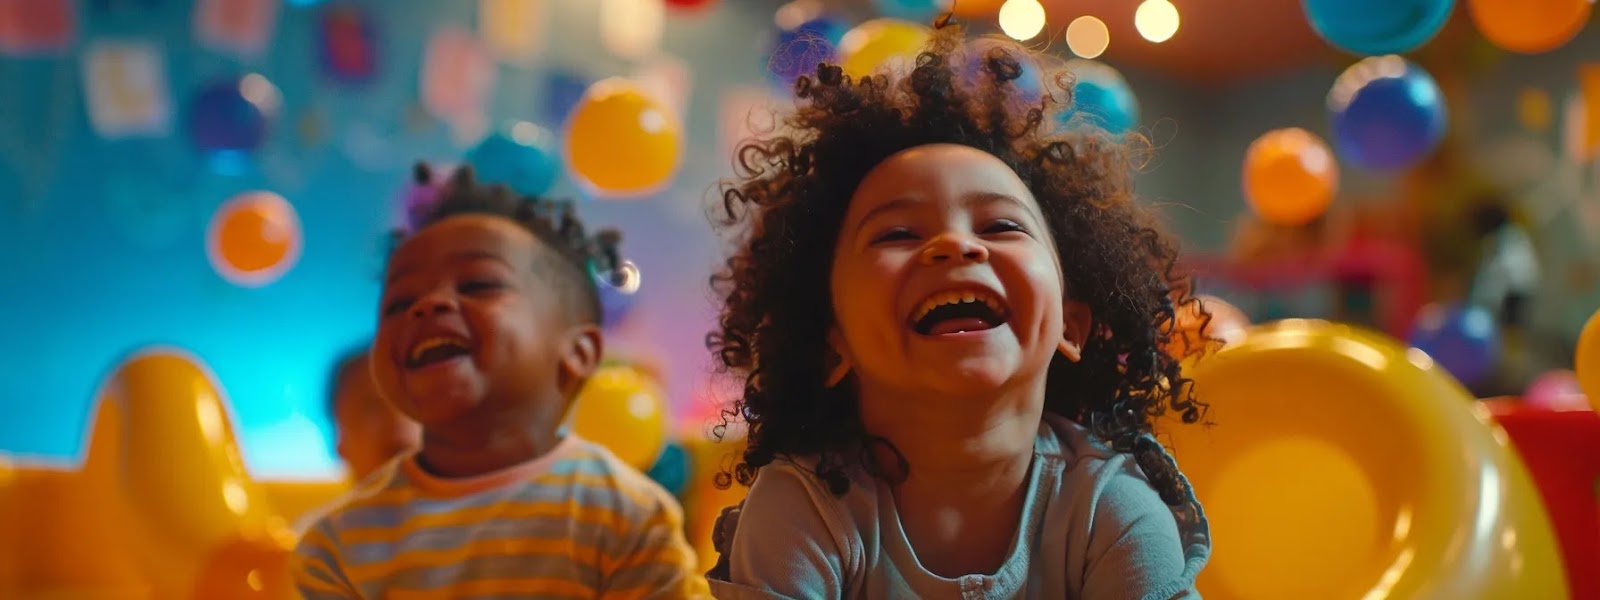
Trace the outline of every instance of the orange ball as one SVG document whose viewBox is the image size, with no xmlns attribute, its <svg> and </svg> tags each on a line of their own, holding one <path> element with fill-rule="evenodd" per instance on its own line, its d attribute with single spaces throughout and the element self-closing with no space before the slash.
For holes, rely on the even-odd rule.
<svg viewBox="0 0 1600 600">
<path fill-rule="evenodd" d="M 1496 46 L 1506 50 L 1528 54 L 1543 53 L 1563 46 L 1577 35 L 1588 22 L 1592 0 L 1468 0 L 1467 4 L 1473 21 L 1483 36 Z"/>
<path fill-rule="evenodd" d="M 950 9 L 956 17 L 966 19 L 987 19 L 995 17 L 1004 1 L 1000 0 L 960 0 L 953 3 Z"/>
<path fill-rule="evenodd" d="M 288 270 L 298 258 L 302 244 L 302 234 L 299 221 L 293 206 L 281 196 L 271 192 L 256 191 L 239 194 L 222 205 L 213 216 L 207 234 L 207 251 L 214 270 L 234 284 L 255 287 L 272 282 Z"/>
<path fill-rule="evenodd" d="M 1223 345 L 1237 341 L 1251 324 L 1248 317 L 1242 310 L 1219 298 L 1207 295 L 1194 296 L 1195 301 L 1176 306 L 1175 317 L 1176 323 L 1165 349 L 1169 355 L 1180 360 L 1193 354 L 1204 354 L 1214 351 Z M 1207 313 L 1210 318 L 1208 323 L 1205 318 Z"/>
<path fill-rule="evenodd" d="M 1573 368 L 1580 388 L 1587 398 L 1589 403 L 1596 411 L 1600 411 L 1600 311 L 1597 311 L 1587 322 L 1580 334 L 1576 349 Z"/>
<path fill-rule="evenodd" d="M 682 126 L 675 114 L 662 103 L 645 92 L 637 83 L 617 77 L 593 83 L 569 115 L 565 140 L 565 151 L 568 165 L 578 182 L 597 195 L 615 197 L 641 196 L 650 194 L 666 186 L 676 174 L 681 164 L 683 141 Z"/>
<path fill-rule="evenodd" d="M 1338 168 L 1332 152 L 1324 141 L 1312 133 L 1300 128 L 1287 128 L 1270 131 L 1256 139 L 1248 148 L 1244 163 L 1243 183 L 1246 200 L 1257 215 L 1265 222 L 1286 226 L 1305 225 L 1324 213 L 1333 200 L 1338 182 Z"/>
<path fill-rule="evenodd" d="M 196 600 L 288 600 L 296 597 L 290 573 L 290 557 L 293 550 L 294 536 L 279 526 L 258 531 L 246 531 L 218 545 L 204 558 L 197 576 L 192 598 Z"/>
</svg>

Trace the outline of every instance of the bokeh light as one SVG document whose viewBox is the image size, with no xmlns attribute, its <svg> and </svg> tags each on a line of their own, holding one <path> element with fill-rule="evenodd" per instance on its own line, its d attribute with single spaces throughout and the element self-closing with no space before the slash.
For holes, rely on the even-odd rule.
<svg viewBox="0 0 1600 600">
<path fill-rule="evenodd" d="M 1161 43 L 1173 37 L 1179 28 L 1180 20 L 1177 8 L 1168 0 L 1146 0 L 1138 6 L 1135 15 L 1135 26 L 1140 35 L 1147 40 L 1154 43 Z"/>
<path fill-rule="evenodd" d="M 1066 40 L 1069 48 L 1074 55 L 1086 59 L 1094 59 L 1105 52 L 1109 44 L 1109 30 L 1103 21 L 1091 15 L 1085 15 L 1079 17 L 1070 23 L 1066 32 Z"/>
<path fill-rule="evenodd" d="M 1042 5 L 1036 0 L 1007 0 L 1001 7 L 998 14 L 998 23 L 1004 33 L 1017 40 L 1028 40 L 1036 36 L 1043 30 L 1046 20 L 1046 14 Z"/>
</svg>

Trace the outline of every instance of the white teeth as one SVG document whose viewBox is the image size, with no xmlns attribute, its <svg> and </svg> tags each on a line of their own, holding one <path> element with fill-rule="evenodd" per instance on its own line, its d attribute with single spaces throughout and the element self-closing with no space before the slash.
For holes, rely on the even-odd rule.
<svg viewBox="0 0 1600 600">
<path fill-rule="evenodd" d="M 927 298 L 919 307 L 915 315 L 915 320 L 919 320 L 924 317 L 935 308 L 947 304 L 982 302 L 997 314 L 1004 314 L 1004 309 L 999 300 L 989 293 L 979 290 L 970 291 L 950 291 L 934 293 Z"/>
<path fill-rule="evenodd" d="M 455 338 L 437 336 L 427 338 L 415 345 L 410 353 L 410 359 L 417 360 L 425 352 L 433 348 L 449 344 L 451 345 L 466 346 L 463 342 Z"/>
</svg>

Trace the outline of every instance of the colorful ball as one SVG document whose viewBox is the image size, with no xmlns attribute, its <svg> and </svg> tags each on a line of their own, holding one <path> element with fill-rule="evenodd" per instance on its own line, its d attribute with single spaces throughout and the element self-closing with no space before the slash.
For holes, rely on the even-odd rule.
<svg viewBox="0 0 1600 600">
<path fill-rule="evenodd" d="M 1523 403 L 1529 406 L 1558 411 L 1588 410 L 1589 406 L 1576 375 L 1572 370 L 1558 369 L 1542 374 L 1531 382 L 1522 397 Z"/>
<path fill-rule="evenodd" d="M 1600 311 L 1597 311 L 1587 322 L 1580 334 L 1576 349 L 1573 369 L 1581 390 L 1587 398 L 1592 408 L 1600 412 Z"/>
<path fill-rule="evenodd" d="M 1303 0 L 1303 6 L 1314 31 L 1331 45 L 1352 53 L 1364 55 L 1379 55 L 1409 52 L 1427 43 L 1443 28 L 1455 4 L 1454 0 Z"/>
<path fill-rule="evenodd" d="M 1495 46 L 1514 52 L 1529 54 L 1543 53 L 1563 46 L 1576 36 L 1588 22 L 1591 10 L 1592 0 L 1467 0 L 1470 15 L 1480 32 Z"/>
<path fill-rule="evenodd" d="M 255 287 L 266 285 L 281 277 L 299 258 L 303 241 L 300 224 L 293 206 L 280 195 L 265 190 L 239 194 L 222 205 L 214 214 L 207 231 L 207 255 L 214 269 L 225 279 L 237 285 Z"/>
<path fill-rule="evenodd" d="M 635 197 L 649 195 L 665 187 L 677 173 L 682 160 L 683 137 L 682 126 L 675 114 L 633 82 L 614 77 L 591 85 L 568 118 L 565 151 L 568 166 L 576 181 L 594 195 L 602 197 Z"/>
<path fill-rule="evenodd" d="M 904 71 L 913 63 L 931 36 L 931 30 L 927 27 L 897 19 L 881 18 L 867 21 L 850 30 L 842 37 L 838 49 L 840 65 L 846 75 L 856 79 L 868 76 L 880 70 Z"/>
<path fill-rule="evenodd" d="M 606 447 L 624 462 L 640 470 L 649 469 L 660 456 L 666 437 L 665 415 L 666 405 L 664 392 L 652 378 L 639 369 L 621 365 L 601 367 L 587 382 L 573 406 L 572 429 L 580 436 Z"/>
<path fill-rule="evenodd" d="M 481 181 L 505 185 L 518 194 L 528 196 L 537 196 L 547 193 L 559 179 L 561 168 L 559 152 L 554 135 L 543 128 L 527 121 L 516 121 L 489 135 L 467 154 L 466 161 L 473 167 L 476 178 Z"/>
<path fill-rule="evenodd" d="M 1429 305 L 1421 310 L 1410 338 L 1411 346 L 1422 351 L 1458 380 L 1469 386 L 1485 382 L 1493 373 L 1500 357 L 1500 335 L 1492 314 L 1486 309 L 1476 306 L 1459 306 Z"/>
<path fill-rule="evenodd" d="M 1430 154 L 1443 139 L 1447 126 L 1444 95 L 1430 75 L 1420 67 L 1398 56 L 1390 55 L 1365 59 L 1348 68 L 1336 81 L 1328 96 L 1334 147 L 1346 163 L 1370 169 L 1397 169 L 1411 166 Z"/>
<path fill-rule="evenodd" d="M 1139 104 L 1129 85 L 1121 74 L 1112 67 L 1095 61 L 1076 59 L 1067 62 L 1066 68 L 1074 78 L 1071 107 L 1057 115 L 1059 123 L 1066 128 L 1088 127 L 1097 128 L 1113 135 L 1120 135 L 1136 127 L 1139 121 Z"/>
<path fill-rule="evenodd" d="M 1268 131 L 1250 145 L 1244 161 L 1244 190 L 1247 202 L 1258 216 L 1267 223 L 1286 226 L 1296 226 L 1309 223 L 1324 213 L 1334 197 L 1338 184 L 1338 168 L 1332 152 L 1324 142 L 1314 134 L 1298 127 Z"/>
</svg>

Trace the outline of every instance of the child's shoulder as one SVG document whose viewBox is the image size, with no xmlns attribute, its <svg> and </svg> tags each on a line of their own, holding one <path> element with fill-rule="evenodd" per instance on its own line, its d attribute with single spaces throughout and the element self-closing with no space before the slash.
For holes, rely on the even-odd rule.
<svg viewBox="0 0 1600 600">
<path fill-rule="evenodd" d="M 667 490 L 636 468 L 623 461 L 602 445 L 574 436 L 570 440 L 571 450 L 563 461 L 553 469 L 554 474 L 561 476 L 570 484 L 593 492 L 612 495 L 619 505 L 637 510 L 652 511 L 664 509 L 678 510 L 677 502 Z"/>
</svg>

